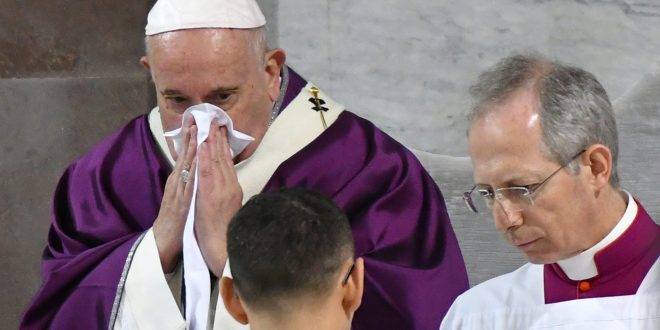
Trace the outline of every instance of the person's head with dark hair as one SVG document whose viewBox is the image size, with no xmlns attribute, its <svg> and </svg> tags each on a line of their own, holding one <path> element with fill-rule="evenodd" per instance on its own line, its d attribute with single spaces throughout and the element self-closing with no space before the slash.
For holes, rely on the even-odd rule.
<svg viewBox="0 0 660 330">
<path fill-rule="evenodd" d="M 221 282 L 222 297 L 227 309 L 234 318 L 244 324 L 250 323 L 252 329 L 287 329 L 308 328 L 313 325 L 314 329 L 349 329 L 353 314 L 362 301 L 364 266 L 361 258 L 355 259 L 352 234 L 348 220 L 341 210 L 329 199 L 318 193 L 300 188 L 290 188 L 254 196 L 239 210 L 230 223 L 227 233 L 227 251 L 232 278 L 224 277 Z"/>
</svg>

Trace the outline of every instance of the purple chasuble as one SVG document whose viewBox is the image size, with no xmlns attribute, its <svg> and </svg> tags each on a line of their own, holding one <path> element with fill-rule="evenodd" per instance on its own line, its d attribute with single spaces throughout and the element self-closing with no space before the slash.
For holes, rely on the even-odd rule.
<svg viewBox="0 0 660 330">
<path fill-rule="evenodd" d="M 357 256 L 365 258 L 365 288 L 362 304 L 354 316 L 353 329 L 438 329 L 442 319 L 456 297 L 469 288 L 465 267 L 440 191 L 432 179 L 412 153 L 367 121 L 345 110 L 334 123 L 318 138 L 291 158 L 281 164 L 263 190 L 267 191 L 282 187 L 303 187 L 316 190 L 332 198 L 346 213 L 351 223 Z"/>
<path fill-rule="evenodd" d="M 138 238 L 151 227 L 158 213 L 166 179 L 172 170 L 150 133 L 147 116 L 141 116 L 132 121 L 118 132 L 105 139 L 88 153 L 66 169 L 55 191 L 52 222 L 48 237 L 48 243 L 43 253 L 42 270 L 43 283 L 24 315 L 21 324 L 21 329 L 107 329 L 118 286 L 129 252 Z"/>
<path fill-rule="evenodd" d="M 572 280 L 566 276 L 558 264 L 544 265 L 544 291 L 546 304 L 588 298 L 634 295 L 650 269 L 660 254 L 660 228 L 637 201 L 638 207 L 637 215 L 628 229 L 616 240 L 595 254 L 594 259 L 598 271 L 598 275 L 590 279 L 579 281 Z"/>
<path fill-rule="evenodd" d="M 329 128 L 312 142 L 280 165 L 263 190 L 297 186 L 316 190 L 332 198 L 347 214 L 351 222 L 357 255 L 365 259 L 365 291 L 361 306 L 355 314 L 353 329 L 437 329 L 444 315 L 456 297 L 469 288 L 465 267 L 439 188 L 411 152 L 367 121 L 345 110 Z M 43 284 L 22 318 L 21 328 L 90 329 L 107 329 L 118 287 L 123 289 L 122 275 L 134 245 L 152 225 L 158 213 L 166 180 L 172 170 L 150 132 L 147 114 L 133 120 L 118 132 L 105 139 L 89 153 L 76 161 L 65 171 L 55 192 L 53 217 L 47 245 L 43 257 Z M 285 108 L 307 83 L 289 68 L 288 88 L 283 96 L 281 110 Z"/>
</svg>

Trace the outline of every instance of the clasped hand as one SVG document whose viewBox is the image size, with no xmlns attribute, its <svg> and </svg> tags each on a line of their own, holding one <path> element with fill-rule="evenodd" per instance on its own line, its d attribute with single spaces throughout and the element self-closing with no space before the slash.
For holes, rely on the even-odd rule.
<svg viewBox="0 0 660 330">
<path fill-rule="evenodd" d="M 197 128 L 192 120 L 184 124 L 184 141 L 182 151 L 177 157 L 174 169 L 167 180 L 159 214 L 153 225 L 153 230 L 164 273 L 172 272 L 179 261 L 182 251 L 182 238 L 193 190 L 195 169 L 199 165 L 199 177 L 194 230 L 198 243 L 207 266 L 217 276 L 221 278 L 227 256 L 226 249 L 226 232 L 229 221 L 241 206 L 243 196 L 234 167 L 228 140 L 226 127 L 220 127 L 216 121 L 212 122 L 208 139 L 197 148 Z M 190 172 L 186 183 L 182 174 L 185 170 Z"/>
</svg>

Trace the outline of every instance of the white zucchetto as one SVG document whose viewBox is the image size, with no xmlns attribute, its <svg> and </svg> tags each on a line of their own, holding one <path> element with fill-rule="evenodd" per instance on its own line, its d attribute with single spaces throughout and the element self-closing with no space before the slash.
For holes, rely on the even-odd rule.
<svg viewBox="0 0 660 330">
<path fill-rule="evenodd" d="M 260 27 L 265 25 L 266 21 L 264 16 L 255 0 L 158 0 L 149 12 L 145 32 L 147 36 L 178 30 L 201 28 L 228 28 L 247 29 Z"/>
</svg>

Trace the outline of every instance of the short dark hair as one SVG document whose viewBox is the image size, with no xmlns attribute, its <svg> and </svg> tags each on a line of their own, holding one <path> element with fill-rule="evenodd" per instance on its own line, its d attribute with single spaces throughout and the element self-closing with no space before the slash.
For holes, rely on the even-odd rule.
<svg viewBox="0 0 660 330">
<path fill-rule="evenodd" d="M 278 191 L 264 193 L 254 196 L 238 211 L 229 224 L 227 234 L 227 252 L 235 289 L 243 301 L 253 308 L 266 311 L 280 312 L 282 299 L 295 299 L 302 296 L 313 295 L 319 297 L 329 291 L 342 265 L 354 255 L 353 239 L 348 219 L 344 214 L 331 200 L 316 192 L 300 188 L 286 188 Z"/>
</svg>

